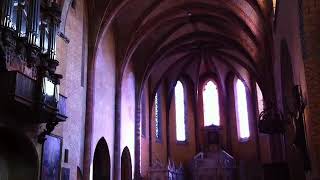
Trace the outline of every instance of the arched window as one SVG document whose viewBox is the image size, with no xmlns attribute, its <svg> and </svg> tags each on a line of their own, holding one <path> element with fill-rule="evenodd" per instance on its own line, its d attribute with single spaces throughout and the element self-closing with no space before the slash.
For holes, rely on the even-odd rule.
<svg viewBox="0 0 320 180">
<path fill-rule="evenodd" d="M 264 109 L 264 101 L 263 97 L 262 92 L 258 84 L 256 82 L 257 97 L 258 109 L 259 115 Z"/>
<path fill-rule="evenodd" d="M 273 6 L 273 12 L 275 16 L 277 5 L 277 0 L 272 0 Z"/>
<path fill-rule="evenodd" d="M 204 126 L 208 126 L 213 125 L 219 126 L 220 124 L 219 102 L 219 98 L 217 86 L 214 82 L 210 80 L 205 85 L 203 89 L 203 104 L 204 122 Z"/>
<path fill-rule="evenodd" d="M 241 140 L 242 139 L 246 139 L 250 137 L 249 122 L 248 115 L 247 102 L 246 89 L 244 83 L 240 80 L 238 79 L 236 82 L 236 104 L 237 116 L 238 134 Z"/>
<path fill-rule="evenodd" d="M 155 128 L 156 138 L 157 140 L 161 140 L 161 106 L 159 92 L 157 92 L 155 96 L 155 107 L 154 105 L 155 109 Z"/>
<path fill-rule="evenodd" d="M 175 87 L 175 100 L 176 118 L 176 135 L 177 141 L 185 141 L 186 139 L 185 119 L 185 110 L 184 93 L 184 89 L 183 84 L 179 81 L 178 81 Z"/>
</svg>

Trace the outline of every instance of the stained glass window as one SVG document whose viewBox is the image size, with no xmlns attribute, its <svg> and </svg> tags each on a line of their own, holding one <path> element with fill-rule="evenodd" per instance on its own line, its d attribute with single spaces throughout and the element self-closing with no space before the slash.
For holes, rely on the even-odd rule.
<svg viewBox="0 0 320 180">
<path fill-rule="evenodd" d="M 272 3 L 273 1 L 273 11 L 275 15 L 277 3 L 277 0 L 273 0 Z"/>
<path fill-rule="evenodd" d="M 203 89 L 203 101 L 204 121 L 204 126 L 208 126 L 213 125 L 219 126 L 220 124 L 219 102 L 219 98 L 218 91 L 216 84 L 212 81 L 208 81 L 205 85 Z"/>
<path fill-rule="evenodd" d="M 183 84 L 179 81 L 178 81 L 175 87 L 175 100 L 176 118 L 176 135 L 177 141 L 185 141 L 186 139 L 185 119 L 185 110 L 184 93 L 184 89 Z"/>
<path fill-rule="evenodd" d="M 236 83 L 236 104 L 238 127 L 238 134 L 241 140 L 242 139 L 246 139 L 250 137 L 249 122 L 248 115 L 247 102 L 246 89 L 244 83 L 240 80 L 238 79 Z"/>
<path fill-rule="evenodd" d="M 161 140 L 161 113 L 160 106 L 161 108 L 159 93 L 157 92 L 155 96 L 155 107 L 154 105 L 155 109 L 155 131 L 157 140 Z"/>
</svg>

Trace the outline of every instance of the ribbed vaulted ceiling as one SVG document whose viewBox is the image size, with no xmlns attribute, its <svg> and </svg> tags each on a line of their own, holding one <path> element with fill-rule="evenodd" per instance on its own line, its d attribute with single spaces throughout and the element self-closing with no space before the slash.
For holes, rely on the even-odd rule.
<svg viewBox="0 0 320 180">
<path fill-rule="evenodd" d="M 94 23 L 101 25 L 100 30 L 92 31 L 91 38 L 97 40 L 105 28 L 113 26 L 116 38 L 117 52 L 117 62 L 123 69 L 131 62 L 138 82 L 144 82 L 148 79 L 152 80 L 152 87 L 156 88 L 157 84 L 167 76 L 178 77 L 182 73 L 186 73 L 192 77 L 195 83 L 202 72 L 211 71 L 218 73 L 222 73 L 222 68 L 226 71 L 233 71 L 236 73 L 246 72 L 257 76 L 261 76 L 263 61 L 270 58 L 270 47 L 266 47 L 267 41 L 271 39 L 271 25 L 270 16 L 272 8 L 272 3 L 268 0 L 154 0 L 124 0 L 112 1 L 105 3 L 99 2 L 102 0 L 89 1 L 94 7 L 89 8 L 89 15 L 92 14 L 95 19 Z"/>
</svg>

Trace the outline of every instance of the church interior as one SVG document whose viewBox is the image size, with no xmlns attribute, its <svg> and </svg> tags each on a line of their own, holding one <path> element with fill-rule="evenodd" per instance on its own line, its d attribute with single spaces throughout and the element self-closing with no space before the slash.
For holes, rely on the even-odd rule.
<svg viewBox="0 0 320 180">
<path fill-rule="evenodd" d="M 320 180 L 320 20 L 320 0 L 0 0 L 0 180 L 204 180 Z"/>
</svg>

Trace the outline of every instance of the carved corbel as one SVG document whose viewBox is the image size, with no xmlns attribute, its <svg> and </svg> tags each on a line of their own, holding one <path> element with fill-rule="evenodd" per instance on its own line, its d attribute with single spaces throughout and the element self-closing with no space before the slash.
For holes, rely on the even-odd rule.
<svg viewBox="0 0 320 180">
<path fill-rule="evenodd" d="M 284 134 L 285 132 L 286 127 L 288 123 L 288 120 L 284 118 L 284 117 L 283 113 L 278 110 L 276 105 L 273 103 L 271 103 L 267 105 L 267 107 L 261 113 L 259 116 L 259 121 L 258 127 L 259 125 L 259 130 L 261 133 L 272 134 Z"/>
<path fill-rule="evenodd" d="M 43 144 L 45 142 L 46 138 L 45 139 L 46 135 L 50 135 L 53 131 L 54 129 L 58 124 L 58 122 L 52 121 L 51 121 L 46 124 L 46 128 L 38 135 L 38 143 Z"/>
</svg>

